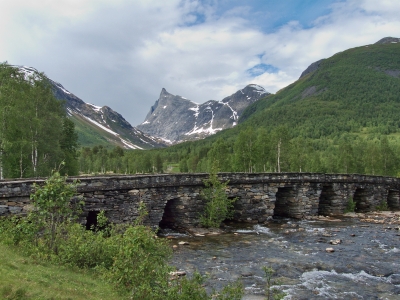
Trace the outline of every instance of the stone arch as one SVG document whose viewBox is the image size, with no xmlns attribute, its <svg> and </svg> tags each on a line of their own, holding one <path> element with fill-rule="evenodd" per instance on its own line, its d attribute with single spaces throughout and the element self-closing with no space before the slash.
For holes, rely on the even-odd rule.
<svg viewBox="0 0 400 300">
<path fill-rule="evenodd" d="M 96 211 L 90 210 L 92 211 L 88 211 L 88 213 L 86 217 L 86 225 L 85 223 L 86 230 L 88 230 L 92 229 L 92 228 L 97 226 L 97 216 L 99 212 L 100 211 Z"/>
<path fill-rule="evenodd" d="M 318 215 L 328 215 L 332 213 L 332 206 L 335 201 L 334 201 L 337 197 L 333 187 L 332 185 L 323 185 L 319 200 L 318 211 Z"/>
<path fill-rule="evenodd" d="M 389 209 L 394 210 L 399 210 L 400 208 L 400 191 L 398 190 L 390 190 L 388 191 L 387 202 Z"/>
<path fill-rule="evenodd" d="M 273 217 L 281 217 L 300 218 L 303 216 L 299 215 L 299 203 L 297 195 L 297 191 L 294 186 L 289 186 L 285 187 L 278 187 L 278 191 L 276 193 L 276 198 L 274 212 Z"/>
<path fill-rule="evenodd" d="M 169 228 L 173 229 L 176 227 L 177 217 L 176 213 L 176 209 L 179 203 L 178 204 L 179 199 L 175 198 L 167 201 L 164 210 L 161 221 L 159 223 L 159 227 L 162 228 Z"/>
<path fill-rule="evenodd" d="M 371 210 L 370 208 L 371 205 L 368 200 L 369 193 L 367 189 L 359 187 L 357 187 L 353 195 L 353 201 L 354 201 L 356 205 L 355 208 L 355 212 L 367 212 Z"/>
</svg>

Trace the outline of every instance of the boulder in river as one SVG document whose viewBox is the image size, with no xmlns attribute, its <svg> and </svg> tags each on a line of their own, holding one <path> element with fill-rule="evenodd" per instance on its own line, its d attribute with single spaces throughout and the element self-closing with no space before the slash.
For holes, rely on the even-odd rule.
<svg viewBox="0 0 400 300">
<path fill-rule="evenodd" d="M 334 240 L 330 240 L 330 242 L 329 243 L 333 245 L 337 245 L 342 243 L 342 240 L 340 239 L 336 239 Z"/>
</svg>

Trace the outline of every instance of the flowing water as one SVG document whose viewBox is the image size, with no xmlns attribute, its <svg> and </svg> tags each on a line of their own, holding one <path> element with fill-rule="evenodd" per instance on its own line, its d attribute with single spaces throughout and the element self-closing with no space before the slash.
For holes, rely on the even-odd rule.
<svg viewBox="0 0 400 300">
<path fill-rule="evenodd" d="M 285 299 L 400 299 L 400 238 L 399 225 L 365 223 L 356 218 L 342 218 L 335 221 L 319 220 L 305 220 L 297 221 L 290 219 L 274 220 L 265 225 L 243 225 L 227 224 L 223 234 L 200 237 L 184 235 L 164 231 L 164 235 L 168 235 L 173 246 L 183 241 L 189 244 L 175 246 L 174 255 L 171 263 L 179 270 L 187 271 L 189 277 L 196 270 L 208 276 L 207 289 L 219 289 L 228 283 L 238 279 L 243 282 L 245 289 L 245 299 L 265 299 L 266 280 L 262 266 L 270 267 L 275 271 L 271 280 L 278 284 L 274 287 L 286 293 Z M 327 252 L 325 248 L 333 248 L 335 252 Z"/>
</svg>

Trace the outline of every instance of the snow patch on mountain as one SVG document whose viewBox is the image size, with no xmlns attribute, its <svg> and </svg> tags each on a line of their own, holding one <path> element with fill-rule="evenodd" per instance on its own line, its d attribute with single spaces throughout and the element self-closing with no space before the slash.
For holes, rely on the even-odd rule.
<svg viewBox="0 0 400 300">
<path fill-rule="evenodd" d="M 94 111 L 99 112 L 102 108 L 102 107 L 94 105 L 95 104 L 87 103 Z"/>
<path fill-rule="evenodd" d="M 107 131 L 109 133 L 114 134 L 112 135 L 118 136 L 118 134 L 110 129 L 104 126 L 88 117 L 84 115 L 82 115 L 83 117 L 92 123 L 99 127 L 105 131 Z"/>
<path fill-rule="evenodd" d="M 249 87 L 251 87 L 255 89 L 261 94 L 269 93 L 264 89 L 264 88 L 258 85 L 254 84 L 250 84 Z"/>
<path fill-rule="evenodd" d="M 196 118 L 198 117 L 199 113 L 199 106 L 198 105 L 195 107 L 189 108 L 189 110 L 191 110 L 195 112 L 194 115 Z"/>
<path fill-rule="evenodd" d="M 232 116 L 229 118 L 231 118 L 235 121 L 236 121 L 237 121 L 239 117 L 238 118 L 238 113 L 227 103 L 222 103 L 225 105 L 229 107 L 229 110 L 230 108 L 232 112 Z M 235 122 L 234 122 L 235 124 L 235 125 L 232 125 L 235 126 L 236 124 L 237 123 Z"/>
<path fill-rule="evenodd" d="M 144 149 L 140 147 L 136 145 L 135 145 L 128 141 L 124 139 L 120 138 L 121 142 L 128 147 L 128 148 L 133 149 L 143 150 Z"/>
</svg>

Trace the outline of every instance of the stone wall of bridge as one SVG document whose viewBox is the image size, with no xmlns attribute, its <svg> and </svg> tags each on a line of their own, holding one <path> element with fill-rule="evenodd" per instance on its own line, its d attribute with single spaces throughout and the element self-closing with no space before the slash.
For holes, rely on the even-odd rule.
<svg viewBox="0 0 400 300">
<path fill-rule="evenodd" d="M 219 179 L 229 182 L 226 192 L 229 198 L 236 198 L 234 220 L 242 222 L 262 223 L 273 217 L 303 218 L 310 215 L 335 215 L 343 213 L 351 197 L 356 203 L 356 211 L 363 212 L 374 210 L 378 205 L 385 203 L 393 210 L 400 210 L 399 194 L 400 182 L 397 178 L 351 174 L 279 173 L 219 173 Z M 162 174 L 158 175 L 116 176 L 86 177 L 79 178 L 78 192 L 83 197 L 85 204 L 81 222 L 91 224 L 99 211 L 104 210 L 108 218 L 114 223 L 132 222 L 137 218 L 140 201 L 145 204 L 149 214 L 145 221 L 147 225 L 173 227 L 181 229 L 199 226 L 199 217 L 204 209 L 205 202 L 200 196 L 204 179 L 208 178 L 207 174 Z M 0 181 L 0 215 L 24 214 L 32 208 L 29 198 L 34 183 L 41 185 L 45 181 L 41 179 L 29 180 Z"/>
</svg>

